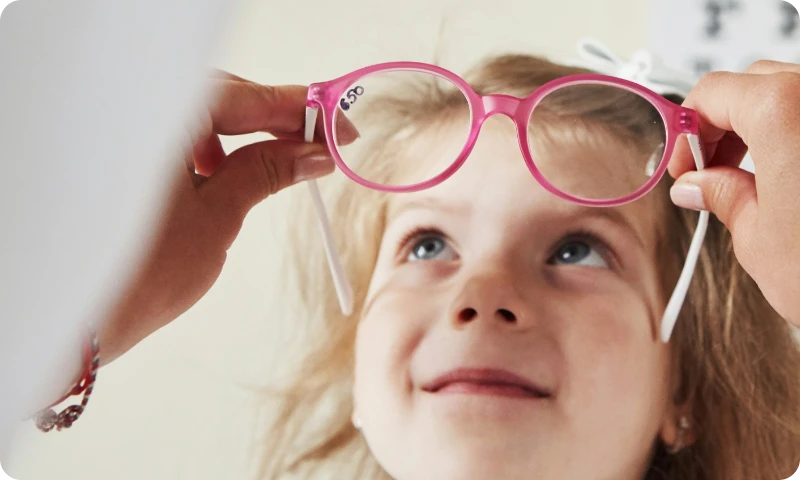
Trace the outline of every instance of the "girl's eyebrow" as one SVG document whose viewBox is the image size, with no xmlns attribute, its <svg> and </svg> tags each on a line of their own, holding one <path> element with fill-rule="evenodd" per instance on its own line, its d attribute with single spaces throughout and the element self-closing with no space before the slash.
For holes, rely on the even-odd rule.
<svg viewBox="0 0 800 480">
<path fill-rule="evenodd" d="M 647 249 L 642 236 L 631 220 L 631 215 L 624 213 L 617 207 L 586 207 L 572 204 L 568 206 L 566 211 L 558 211 L 554 209 L 553 213 L 560 218 L 568 218 L 573 221 L 590 218 L 599 218 L 618 225 L 627 236 L 643 249 Z M 471 208 L 470 203 L 458 202 L 450 202 L 440 197 L 427 195 L 428 196 L 415 196 L 410 199 L 391 204 L 388 213 L 388 218 L 395 218 L 404 213 L 415 210 L 434 210 L 452 214 L 465 212 Z"/>
<path fill-rule="evenodd" d="M 627 236 L 634 240 L 639 246 L 646 250 L 647 248 L 643 239 L 635 225 L 630 219 L 630 215 L 626 215 L 616 207 L 586 207 L 580 206 L 575 212 L 573 219 L 590 218 L 592 217 L 604 219 L 620 226 Z"/>
<path fill-rule="evenodd" d="M 389 218 L 394 218 L 405 212 L 416 210 L 435 210 L 447 213 L 462 213 L 470 208 L 470 205 L 466 203 L 459 203 L 447 202 L 440 197 L 430 196 L 415 196 L 408 200 L 390 204 L 388 215 Z"/>
</svg>

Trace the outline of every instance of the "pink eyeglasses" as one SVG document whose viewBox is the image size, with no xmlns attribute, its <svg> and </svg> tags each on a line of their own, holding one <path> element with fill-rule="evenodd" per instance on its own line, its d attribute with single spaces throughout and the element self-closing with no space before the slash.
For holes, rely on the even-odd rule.
<svg viewBox="0 0 800 480">
<path fill-rule="evenodd" d="M 393 62 L 366 67 L 330 81 L 312 84 L 308 90 L 305 139 L 313 142 L 317 113 L 322 108 L 326 140 L 337 166 L 347 177 L 370 189 L 398 193 L 420 191 L 438 185 L 454 174 L 465 162 L 476 142 L 483 123 L 494 114 L 507 115 L 514 123 L 523 160 L 533 176 L 546 190 L 561 198 L 583 206 L 614 207 L 639 199 L 653 188 L 663 176 L 679 135 L 686 134 L 698 170 L 704 167 L 697 113 L 669 101 L 652 91 L 633 82 L 610 76 L 595 74 L 571 75 L 546 83 L 524 99 L 502 94 L 479 96 L 460 76 L 438 66 L 413 62 Z M 418 118 L 386 118 L 385 107 L 401 90 L 424 110 L 430 102 L 441 102 L 430 106 L 434 117 L 447 121 L 447 138 L 464 141 L 461 150 L 451 152 L 453 162 L 441 166 L 413 164 L 394 179 L 382 175 L 375 162 L 402 162 L 402 157 L 387 148 L 386 131 L 391 131 L 393 140 L 443 134 L 432 125 L 420 122 Z M 661 338 L 665 343 L 669 340 L 690 284 L 708 224 L 708 212 L 700 212 L 699 222 L 679 279 L 662 317 Z M 353 294 L 335 247 L 329 221 L 316 181 L 312 180 L 309 185 L 319 222 L 327 256 L 342 311 L 346 315 L 352 314 Z"/>
</svg>

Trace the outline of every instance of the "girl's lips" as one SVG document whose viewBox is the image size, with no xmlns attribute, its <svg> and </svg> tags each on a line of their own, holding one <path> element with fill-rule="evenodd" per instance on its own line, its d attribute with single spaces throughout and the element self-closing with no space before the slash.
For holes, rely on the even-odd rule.
<svg viewBox="0 0 800 480">
<path fill-rule="evenodd" d="M 527 379 L 506 370 L 486 368 L 460 368 L 446 373 L 423 385 L 422 390 L 431 393 L 460 393 L 493 395 L 511 397 L 544 398 L 549 398 L 551 394 Z"/>
</svg>

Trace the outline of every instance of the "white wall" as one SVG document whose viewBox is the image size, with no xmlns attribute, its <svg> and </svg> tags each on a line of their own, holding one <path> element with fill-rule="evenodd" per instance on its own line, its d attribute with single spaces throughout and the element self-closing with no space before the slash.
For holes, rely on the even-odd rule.
<svg viewBox="0 0 800 480">
<path fill-rule="evenodd" d="M 255 209 L 247 221 L 216 287 L 190 312 L 102 371 L 88 411 L 70 431 L 40 434 L 29 422 L 20 426 L 11 450 L 0 462 L 8 474 L 20 480 L 55 479 L 246 479 L 248 443 L 258 397 L 235 385 L 236 381 L 262 381 L 270 378 L 280 366 L 279 336 L 297 319 L 281 319 L 270 313 L 278 300 L 271 297 L 281 258 L 287 196 L 281 193 Z M 442 20 L 446 18 L 441 43 L 441 64 L 459 73 L 487 54 L 512 50 L 544 54 L 557 59 L 571 58 L 579 37 L 594 36 L 624 57 L 646 44 L 647 1 L 635 0 L 496 0 L 449 2 L 442 0 L 407 0 L 392 2 L 369 0 L 337 0 L 276 1 L 247 0 L 230 28 L 228 44 L 220 45 L 215 66 L 265 84 L 302 84 L 331 78 L 371 63 L 394 60 L 432 60 Z M 225 140 L 226 149 L 231 150 L 259 136 Z"/>
</svg>

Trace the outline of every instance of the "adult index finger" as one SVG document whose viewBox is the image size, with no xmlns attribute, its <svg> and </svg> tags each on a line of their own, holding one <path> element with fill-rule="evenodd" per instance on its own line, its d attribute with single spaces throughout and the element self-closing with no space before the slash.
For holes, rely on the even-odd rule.
<svg viewBox="0 0 800 480">
<path fill-rule="evenodd" d="M 216 89 L 216 95 L 210 103 L 208 110 L 214 134 L 235 135 L 259 132 L 292 132 L 299 131 L 304 127 L 307 87 L 295 85 L 283 86 L 268 86 L 246 81 L 222 80 L 213 80 L 213 84 Z"/>
<path fill-rule="evenodd" d="M 230 135 L 263 132 L 269 133 L 278 138 L 290 138 L 302 141 L 304 137 L 305 111 L 307 87 L 299 86 L 289 86 L 273 87 L 258 84 L 222 71 L 213 72 L 214 82 L 220 92 L 209 110 L 209 120 L 204 137 L 212 133 Z M 352 143 L 358 136 L 355 126 L 342 115 L 338 115 L 335 121 L 339 144 L 344 145 Z M 325 142 L 324 118 L 321 113 L 316 117 L 315 140 Z"/>
</svg>

